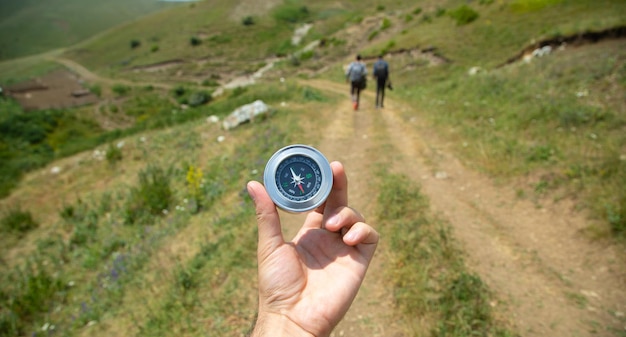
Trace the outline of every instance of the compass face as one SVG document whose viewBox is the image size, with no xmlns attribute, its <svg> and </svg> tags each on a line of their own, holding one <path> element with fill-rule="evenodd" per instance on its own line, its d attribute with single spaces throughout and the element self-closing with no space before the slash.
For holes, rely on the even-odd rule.
<svg viewBox="0 0 626 337">
<path fill-rule="evenodd" d="M 326 158 L 316 149 L 306 145 L 291 145 L 279 150 L 271 157 L 266 166 L 264 174 L 264 182 L 269 195 L 277 206 L 284 210 L 291 212 L 305 212 L 320 206 L 327 198 L 332 188 L 332 171 Z"/>
<path fill-rule="evenodd" d="M 280 163 L 276 172 L 276 185 L 280 192 L 289 200 L 298 201 L 306 200 L 312 198 L 320 189 L 322 181 L 322 174 L 318 164 L 310 158 L 302 155 L 295 155 L 286 159 Z"/>
</svg>

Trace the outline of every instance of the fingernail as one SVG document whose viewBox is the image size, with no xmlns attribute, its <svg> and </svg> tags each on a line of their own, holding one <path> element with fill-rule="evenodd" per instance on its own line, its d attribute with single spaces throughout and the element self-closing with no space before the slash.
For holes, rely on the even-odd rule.
<svg viewBox="0 0 626 337">
<path fill-rule="evenodd" d="M 340 216 L 339 214 L 335 214 L 331 216 L 330 217 L 326 222 L 327 226 L 329 225 L 332 226 L 337 226 L 340 222 Z"/>
<path fill-rule="evenodd" d="M 250 197 L 254 200 L 255 198 L 255 194 L 254 190 L 251 185 L 251 182 L 248 182 L 247 185 L 247 190 Z"/>
<path fill-rule="evenodd" d="M 354 241 L 356 239 L 357 233 L 351 231 L 351 232 L 346 233 L 344 236 L 344 240 L 350 241 Z"/>
</svg>

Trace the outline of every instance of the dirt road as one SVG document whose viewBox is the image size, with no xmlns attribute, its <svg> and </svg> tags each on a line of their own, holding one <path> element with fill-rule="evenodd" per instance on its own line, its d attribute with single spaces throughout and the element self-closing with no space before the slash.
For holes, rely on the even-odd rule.
<svg viewBox="0 0 626 337">
<path fill-rule="evenodd" d="M 521 336 L 611 336 L 626 333 L 626 276 L 623 252 L 606 242 L 593 242 L 581 232 L 588 226 L 584 215 L 574 211 L 571 202 L 546 203 L 540 208 L 530 201 L 517 198 L 513 188 L 495 185 L 489 178 L 464 166 L 419 116 L 418 110 L 388 98 L 385 110 L 374 110 L 371 90 L 366 91 L 361 110 L 353 112 L 344 85 L 318 80 L 306 82 L 321 90 L 345 93 L 347 99 L 336 107 L 336 111 L 325 111 L 321 117 L 334 120 L 325 130 L 317 130 L 322 137 L 317 145 L 330 160 L 339 160 L 344 163 L 349 176 L 351 204 L 364 211 L 366 218 L 374 203 L 368 182 L 372 177 L 368 165 L 373 157 L 374 142 L 386 138 L 391 143 L 401 164 L 394 167 L 421 185 L 422 191 L 431 200 L 431 208 L 449 221 L 467 256 L 468 267 L 478 273 L 496 295 L 498 302 L 493 304 L 513 322 Z M 401 336 L 393 324 L 397 319 L 390 317 L 391 299 L 380 279 L 380 265 L 374 263 L 355 304 L 335 332 L 335 336 Z M 291 227 L 298 223 L 297 219 L 288 221 Z"/>
</svg>

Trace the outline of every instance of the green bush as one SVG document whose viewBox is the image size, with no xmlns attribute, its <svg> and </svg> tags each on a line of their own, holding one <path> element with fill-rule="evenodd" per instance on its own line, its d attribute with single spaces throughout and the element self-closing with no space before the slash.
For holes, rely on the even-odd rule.
<svg viewBox="0 0 626 337">
<path fill-rule="evenodd" d="M 202 41 L 201 40 L 200 38 L 196 36 L 192 36 L 190 39 L 190 43 L 192 46 L 196 46 L 200 45 Z"/>
<path fill-rule="evenodd" d="M 369 42 L 370 41 L 374 39 L 379 33 L 381 31 L 377 30 L 374 30 L 376 31 L 371 32 L 368 37 Z"/>
<path fill-rule="evenodd" d="M 309 50 L 309 51 L 304 52 L 299 55 L 299 59 L 302 61 L 310 60 L 311 59 L 315 56 L 315 52 L 313 50 Z"/>
<path fill-rule="evenodd" d="M 66 295 L 64 283 L 61 279 L 54 277 L 41 266 L 32 266 L 30 264 L 23 269 L 19 269 L 11 273 L 6 273 L 6 277 L 1 280 L 12 288 L 7 291 L 0 291 L 0 331 L 0 335 L 5 336 L 25 336 L 26 332 L 39 317 L 45 313 L 51 311 L 54 304 L 62 302 Z"/>
<path fill-rule="evenodd" d="M 89 86 L 89 91 L 98 97 L 101 97 L 101 91 L 102 93 L 101 86 L 97 84 L 96 84 Z"/>
<path fill-rule="evenodd" d="M 318 101 L 323 102 L 321 101 L 326 101 L 326 97 L 318 90 L 308 87 L 304 87 L 302 91 L 302 94 L 305 101 Z"/>
<path fill-rule="evenodd" d="M 110 144 L 106 152 L 105 156 L 107 161 L 110 165 L 114 165 L 118 162 L 122 160 L 123 156 L 122 157 L 122 152 L 120 148 L 111 144 Z"/>
<path fill-rule="evenodd" d="M 159 46 L 157 45 L 153 45 L 150 50 L 151 50 L 152 53 L 157 52 L 159 50 Z"/>
<path fill-rule="evenodd" d="M 385 6 L 383 5 L 377 5 L 376 10 L 379 11 L 383 11 L 385 10 Z"/>
<path fill-rule="evenodd" d="M 194 107 L 196 107 L 204 104 L 211 101 L 212 97 L 210 93 L 206 91 L 197 91 L 193 93 L 189 96 L 188 102 L 189 106 Z"/>
<path fill-rule="evenodd" d="M 37 228 L 40 225 L 34 220 L 30 211 L 24 211 L 19 207 L 15 207 L 7 211 L 0 222 L 1 227 L 0 228 L 2 232 L 9 233 L 13 233 L 21 235 L 33 229 Z"/>
<path fill-rule="evenodd" d="M 168 210 L 173 197 L 173 193 L 170 186 L 170 174 L 165 170 L 159 167 L 149 166 L 139 173 L 139 185 L 131 190 L 130 196 L 125 209 L 125 219 L 127 224 L 133 224 L 147 216 L 162 215 L 164 210 Z"/>
<path fill-rule="evenodd" d="M 114 86 L 113 84 L 112 90 L 116 95 L 120 96 L 124 96 L 128 94 L 129 93 L 131 89 L 129 86 L 121 84 L 115 84 Z"/>
<path fill-rule="evenodd" d="M 131 40 L 130 45 L 131 49 L 133 49 L 138 48 L 141 44 L 142 43 L 138 40 L 136 39 L 132 39 L 134 40 Z"/>
<path fill-rule="evenodd" d="M 391 27 L 391 21 L 387 18 L 383 18 L 381 25 L 381 30 L 385 30 Z"/>
<path fill-rule="evenodd" d="M 255 24 L 254 18 L 251 16 L 246 16 L 246 17 L 242 19 L 242 24 L 245 26 L 250 26 Z"/>
<path fill-rule="evenodd" d="M 416 8 L 415 10 L 413 10 L 412 14 L 417 15 L 418 15 L 422 12 L 422 8 L 420 7 Z"/>
<path fill-rule="evenodd" d="M 178 86 L 176 86 L 172 91 L 173 95 L 178 98 L 179 97 L 183 96 L 187 93 L 187 89 L 184 86 L 180 85 Z"/>
<path fill-rule="evenodd" d="M 477 12 L 467 5 L 463 5 L 449 12 L 448 15 L 456 21 L 457 26 L 460 26 L 468 24 L 476 20 L 479 16 L 478 12 Z"/>
</svg>

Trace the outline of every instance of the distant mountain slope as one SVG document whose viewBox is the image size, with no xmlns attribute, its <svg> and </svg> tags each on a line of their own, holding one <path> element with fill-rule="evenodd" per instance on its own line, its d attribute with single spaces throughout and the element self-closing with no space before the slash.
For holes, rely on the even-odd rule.
<svg viewBox="0 0 626 337">
<path fill-rule="evenodd" d="M 169 3 L 155 0 L 113 0 L 107 1 L 85 0 L 0 0 L 0 45 L 0 60 L 4 60 L 42 52 L 52 49 L 71 45 L 91 36 L 114 26 L 173 5 Z"/>
</svg>

